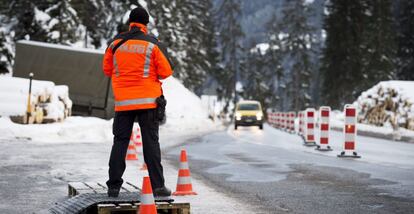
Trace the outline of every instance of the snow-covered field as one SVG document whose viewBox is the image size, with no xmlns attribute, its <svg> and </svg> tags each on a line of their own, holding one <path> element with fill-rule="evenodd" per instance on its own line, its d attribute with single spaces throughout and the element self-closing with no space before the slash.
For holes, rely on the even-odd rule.
<svg viewBox="0 0 414 214">
<path fill-rule="evenodd" d="M 66 182 L 73 181 L 105 181 L 107 177 L 107 163 L 112 142 L 112 120 L 107 120 L 91 117 L 69 117 L 65 121 L 51 124 L 22 125 L 13 123 L 8 117 L 6 112 L 0 118 L 0 147 L 5 149 L 0 153 L 0 157 L 8 160 L 0 162 L 0 172 L 5 170 L 4 177 L 0 174 L 0 187 L 5 183 L 11 182 L 8 172 L 9 166 L 21 166 L 28 167 L 30 163 L 36 166 L 49 162 L 45 167 L 49 168 L 46 172 L 41 169 L 28 175 L 36 180 L 43 180 L 39 186 L 45 194 L 32 202 L 28 204 L 21 204 L 18 210 L 26 212 L 29 206 L 34 206 L 34 210 L 41 207 L 36 204 L 51 204 L 55 201 L 64 197 L 66 193 Z M 213 122 L 207 118 L 207 112 L 202 105 L 201 100 L 187 89 L 175 78 L 169 78 L 163 82 L 163 88 L 167 101 L 167 123 L 160 128 L 160 143 L 163 150 L 170 148 L 182 143 L 188 139 L 221 129 L 221 124 Z M 194 178 L 192 180 L 194 188 L 199 195 L 195 196 L 178 198 L 179 201 L 187 201 L 191 203 L 193 213 L 232 213 L 237 208 L 245 207 L 243 213 L 253 213 L 247 206 L 214 190 L 201 181 Z M 139 187 L 144 171 L 135 170 L 142 165 L 142 155 L 139 161 L 128 162 L 128 166 L 124 177 L 126 181 L 136 183 Z M 178 172 L 177 166 L 168 162 L 167 160 L 163 160 L 167 186 L 174 190 L 176 184 Z M 16 155 L 8 156 L 13 149 L 18 149 L 19 142 L 26 144 L 29 151 L 25 151 Z M 11 208 L 6 206 L 10 201 L 0 197 L 1 209 L 7 213 Z M 14 195 L 14 198 L 36 198 L 28 193 Z M 55 192 L 51 195 L 47 189 L 48 179 L 54 179 L 49 190 Z M 17 183 L 16 188 L 26 188 L 25 180 L 21 184 Z M 4 187 L 3 192 L 12 195 L 17 193 L 8 193 L 8 188 Z M 60 193 L 59 198 L 50 198 Z"/>
</svg>

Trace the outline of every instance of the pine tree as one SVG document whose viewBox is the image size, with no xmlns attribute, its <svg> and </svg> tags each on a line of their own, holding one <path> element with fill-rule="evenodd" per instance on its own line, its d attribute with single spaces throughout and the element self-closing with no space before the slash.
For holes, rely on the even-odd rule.
<svg viewBox="0 0 414 214">
<path fill-rule="evenodd" d="M 310 77 L 314 67 L 311 57 L 315 44 L 315 28 L 309 25 L 308 18 L 311 13 L 310 8 L 305 5 L 303 1 L 290 1 L 292 2 L 287 2 L 282 12 L 283 16 L 282 22 L 280 24 L 284 34 L 285 35 L 282 41 L 284 48 L 284 56 L 289 62 L 288 68 L 289 72 L 289 78 L 287 81 L 287 95 L 290 99 L 290 104 L 287 108 L 297 111 L 305 108 L 310 105 L 311 100 L 310 91 Z"/>
<path fill-rule="evenodd" d="M 10 42 L 11 44 L 10 38 L 7 38 L 4 31 L 0 31 L 0 74 L 3 73 L 7 73 L 11 72 L 11 65 L 13 58 L 12 49 L 11 51 Z"/>
<path fill-rule="evenodd" d="M 269 50 L 266 55 L 268 59 L 267 60 L 267 66 L 274 69 L 274 75 L 276 78 L 276 85 L 273 93 L 275 97 L 275 101 L 279 102 L 279 106 L 276 106 L 276 103 L 272 103 L 273 107 L 279 107 L 277 108 L 282 109 L 283 105 L 281 97 L 282 97 L 282 79 L 284 75 L 284 71 L 282 61 L 282 46 L 283 44 L 281 39 L 279 36 L 282 31 L 281 30 L 276 15 L 273 15 L 267 24 L 267 27 L 269 31 L 268 34 L 269 46 Z"/>
<path fill-rule="evenodd" d="M 175 1 L 171 2 L 167 0 L 148 0 L 148 9 L 150 14 L 154 19 L 155 24 L 154 28 L 157 29 L 155 33 L 159 40 L 163 43 L 168 47 L 168 51 L 173 63 L 175 71 L 180 70 L 180 65 L 183 64 L 181 60 L 186 54 L 183 52 L 184 36 L 182 35 L 183 31 L 183 27 L 184 23 L 180 22 L 180 18 L 185 18 L 183 17 L 178 17 L 184 15 L 180 12 L 180 8 L 176 5 L 181 5 L 181 2 Z"/>
<path fill-rule="evenodd" d="M 397 23 L 398 29 L 397 33 L 398 53 L 397 52 L 398 60 L 398 78 L 404 80 L 414 80 L 414 27 L 414 1 L 410 0 L 400 0 L 398 6 L 397 11 Z"/>
<path fill-rule="evenodd" d="M 207 57 L 212 47 L 205 46 L 206 42 L 211 39 L 211 34 L 207 28 L 210 23 L 211 17 L 209 10 L 211 7 L 211 2 L 208 0 L 204 1 L 190 0 L 185 0 L 181 6 L 183 14 L 187 14 L 186 19 L 182 21 L 186 23 L 183 26 L 183 32 L 185 35 L 185 43 L 186 57 L 182 60 L 184 63 L 182 67 L 182 71 L 180 77 L 183 81 L 183 83 L 193 91 L 197 92 L 201 91 L 201 88 L 206 78 L 207 73 L 211 68 L 211 64 Z"/>
<path fill-rule="evenodd" d="M 362 71 L 364 79 L 358 87 L 356 91 L 364 91 L 381 81 L 393 79 L 396 75 L 396 70 L 395 66 L 396 58 L 395 32 L 393 26 L 394 20 L 391 11 L 391 0 L 367 0 L 367 4 L 368 8 L 366 13 L 367 17 L 367 26 L 365 27 L 364 38 L 364 47 L 366 47 L 366 51 L 364 51 L 363 60 L 363 67 Z"/>
<path fill-rule="evenodd" d="M 11 69 L 14 62 L 14 42 L 23 39 L 29 39 L 37 41 L 47 41 L 47 33 L 41 23 L 36 18 L 37 5 L 38 1 L 18 0 L 12 0 L 10 1 L 4 1 L 0 3 L 0 22 L 1 26 L 0 31 L 0 73 L 7 73 L 11 72 Z"/>
<path fill-rule="evenodd" d="M 327 34 L 325 45 L 323 52 L 321 73 L 323 77 L 323 84 L 322 93 L 325 98 L 325 103 L 334 108 L 342 108 L 345 103 L 353 102 L 356 97 L 360 92 L 360 86 L 367 79 L 367 74 L 362 73 L 363 69 L 363 61 L 366 48 L 364 45 L 364 30 L 367 25 L 367 19 L 366 15 L 367 7 L 364 1 L 354 0 L 345 1 L 339 0 L 331 0 L 327 7 L 328 14 L 324 19 L 324 28 Z"/>
<path fill-rule="evenodd" d="M 277 65 L 272 65 L 269 61 L 271 58 L 267 55 L 269 55 L 270 49 L 266 51 L 260 49 L 256 47 L 251 50 L 247 55 L 244 65 L 246 68 L 244 72 L 242 72 L 242 77 L 244 81 L 243 89 L 244 88 L 243 98 L 257 100 L 262 104 L 264 110 L 265 109 L 276 106 L 276 96 L 273 94 L 276 88 L 275 73 L 275 67 L 277 70 Z"/>
<path fill-rule="evenodd" d="M 239 74 L 240 66 L 239 61 L 242 57 L 242 51 L 241 40 L 244 36 L 240 23 L 241 10 L 240 9 L 240 2 L 236 0 L 222 0 L 217 13 L 216 22 L 218 23 L 219 43 L 219 47 L 221 50 L 221 54 L 222 68 L 220 73 L 213 74 L 220 85 L 218 92 L 220 98 L 224 98 L 226 102 L 224 112 L 228 110 L 229 103 L 232 98 L 237 102 L 237 95 L 235 92 L 235 86 L 237 81 L 239 81 Z"/>
<path fill-rule="evenodd" d="M 48 24 L 50 28 L 49 39 L 50 42 L 69 45 L 74 43 L 78 41 L 83 38 L 80 31 L 80 26 L 81 22 L 78 17 L 76 12 L 71 5 L 71 0 L 53 0 L 53 6 L 49 7 L 45 11 L 51 18 Z"/>
<path fill-rule="evenodd" d="M 148 1 L 149 11 L 155 20 L 155 26 L 158 32 L 160 40 L 167 46 L 174 65 L 175 76 L 182 80 L 184 85 L 198 94 L 200 94 L 208 72 L 215 68 L 212 66 L 218 63 L 215 62 L 214 35 L 212 19 L 210 11 L 213 3 L 209 0 L 204 1 L 190 0 L 177 0 L 173 2 L 162 0 Z"/>
<path fill-rule="evenodd" d="M 96 47 L 94 48 L 99 48 L 107 44 L 101 44 L 102 41 L 109 38 L 105 38 L 106 32 L 111 30 L 107 27 L 106 18 L 111 15 L 109 12 L 108 7 L 103 0 L 72 0 L 70 3 L 73 8 L 76 12 L 80 22 L 85 26 L 85 31 L 80 39 L 84 40 L 84 46 L 87 48 L 91 46 Z"/>
<path fill-rule="evenodd" d="M 47 41 L 47 33 L 40 22 L 36 20 L 35 13 L 37 9 L 35 3 L 38 1 L 30 1 L 26 0 L 24 1 L 18 0 L 14 0 L 9 2 L 9 8 L 6 14 L 8 16 L 10 23 L 15 23 L 11 27 L 11 33 L 13 32 L 14 36 L 13 40 L 16 41 L 22 39 L 28 39 L 38 41 Z"/>
</svg>

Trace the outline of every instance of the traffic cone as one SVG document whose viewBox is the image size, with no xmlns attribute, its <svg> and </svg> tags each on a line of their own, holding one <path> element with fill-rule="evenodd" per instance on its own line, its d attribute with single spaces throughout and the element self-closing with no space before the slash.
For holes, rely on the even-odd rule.
<svg viewBox="0 0 414 214">
<path fill-rule="evenodd" d="M 197 193 L 192 190 L 191 178 L 189 166 L 187 160 L 186 150 L 185 152 L 184 148 L 181 152 L 180 162 L 180 166 L 178 174 L 178 178 L 176 190 L 177 191 L 172 194 L 175 196 L 193 195 L 197 195 Z"/>
<path fill-rule="evenodd" d="M 148 170 L 146 163 L 144 162 L 141 168 L 139 169 L 142 170 Z"/>
<path fill-rule="evenodd" d="M 137 129 L 137 133 L 134 140 L 135 144 L 137 147 L 142 146 L 142 141 L 141 134 L 139 126 Z"/>
<path fill-rule="evenodd" d="M 152 189 L 151 184 L 150 178 L 147 176 L 146 175 L 143 179 L 142 191 L 141 193 L 139 211 L 136 213 L 141 214 L 157 214 L 157 209 L 156 207 Z"/>
<path fill-rule="evenodd" d="M 134 143 L 130 143 L 128 146 L 127 154 L 126 156 L 126 160 L 138 160 L 138 158 L 135 144 Z"/>
</svg>

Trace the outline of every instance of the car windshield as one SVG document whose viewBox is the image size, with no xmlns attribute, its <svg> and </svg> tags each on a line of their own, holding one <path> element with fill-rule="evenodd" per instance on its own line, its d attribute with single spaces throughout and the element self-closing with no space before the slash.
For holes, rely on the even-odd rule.
<svg viewBox="0 0 414 214">
<path fill-rule="evenodd" d="M 247 110 L 245 111 L 252 110 L 259 110 L 259 105 L 257 104 L 239 104 L 237 111 L 238 110 Z"/>
</svg>

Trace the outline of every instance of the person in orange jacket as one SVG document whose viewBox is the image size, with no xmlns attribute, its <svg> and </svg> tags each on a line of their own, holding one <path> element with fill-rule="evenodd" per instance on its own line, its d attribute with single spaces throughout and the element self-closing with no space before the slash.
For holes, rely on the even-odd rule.
<svg viewBox="0 0 414 214">
<path fill-rule="evenodd" d="M 159 120 L 157 109 L 157 99 L 162 95 L 162 91 L 160 79 L 164 79 L 172 75 L 173 72 L 165 49 L 155 37 L 148 35 L 147 25 L 149 22 L 149 15 L 145 9 L 141 7 L 137 7 L 131 11 L 129 18 L 130 27 L 128 32 L 122 33 L 116 36 L 109 45 L 105 52 L 103 63 L 103 71 L 105 75 L 111 78 L 115 103 L 115 115 L 113 123 L 113 129 L 114 141 L 111 152 L 109 163 L 109 179 L 107 182 L 109 197 L 118 197 L 119 192 L 123 182 L 122 176 L 126 168 L 125 159 L 134 121 L 137 117 L 141 131 L 143 146 L 144 160 L 147 166 L 153 190 L 155 196 L 171 196 L 171 191 L 165 187 L 159 142 Z"/>
</svg>

